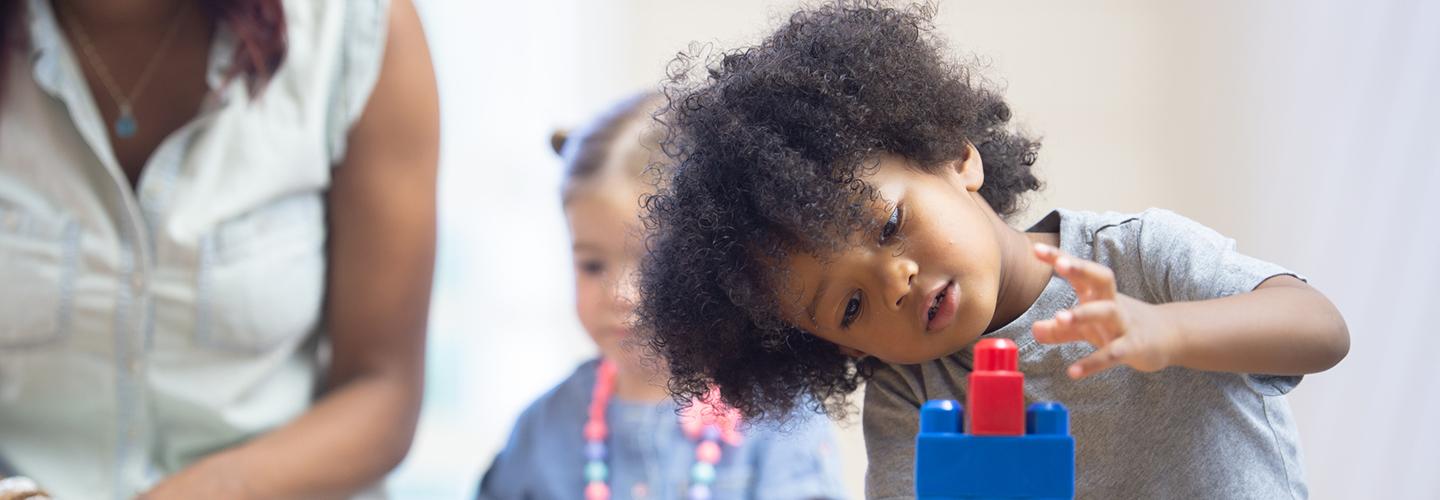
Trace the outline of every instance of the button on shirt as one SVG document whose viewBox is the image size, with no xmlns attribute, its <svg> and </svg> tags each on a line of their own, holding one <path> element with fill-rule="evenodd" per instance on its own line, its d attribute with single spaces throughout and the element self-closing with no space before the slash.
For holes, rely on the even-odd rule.
<svg viewBox="0 0 1440 500">
<path fill-rule="evenodd" d="M 316 357 L 325 269 L 325 202 L 331 168 L 343 159 L 347 131 L 360 114 L 379 73 L 386 31 L 387 0 L 284 1 L 289 48 L 283 64 L 258 99 L 251 98 L 243 79 L 224 79 L 237 40 L 221 26 L 212 42 L 207 79 L 212 91 L 196 118 L 164 139 L 147 161 L 137 186 L 132 188 L 115 159 L 95 99 L 47 0 L 26 0 L 19 24 L 29 43 L 10 44 L 0 110 L 0 458 L 62 498 L 129 498 L 201 457 L 239 443 L 290 421 L 310 406 L 320 369 Z"/>
</svg>

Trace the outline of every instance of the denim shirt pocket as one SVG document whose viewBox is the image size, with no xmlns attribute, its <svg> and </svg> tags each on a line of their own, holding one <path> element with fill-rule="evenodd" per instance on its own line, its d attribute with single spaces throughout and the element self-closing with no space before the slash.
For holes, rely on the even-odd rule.
<svg viewBox="0 0 1440 500">
<path fill-rule="evenodd" d="M 0 351 L 34 348 L 52 344 L 68 335 L 73 301 L 73 289 L 77 274 L 80 233 L 78 222 L 67 219 L 51 219 L 37 216 L 15 208 L 0 206 Z"/>
<path fill-rule="evenodd" d="M 259 355 L 297 344 L 318 327 L 324 293 L 326 268 L 324 200 L 318 191 L 293 195 L 222 223 L 201 239 L 196 277 L 196 334 L 199 345 L 217 350 L 242 354 Z"/>
</svg>

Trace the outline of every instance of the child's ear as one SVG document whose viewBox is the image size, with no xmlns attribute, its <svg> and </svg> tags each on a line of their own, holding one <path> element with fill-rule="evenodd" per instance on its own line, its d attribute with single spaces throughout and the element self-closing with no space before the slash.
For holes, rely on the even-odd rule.
<svg viewBox="0 0 1440 500">
<path fill-rule="evenodd" d="M 858 360 L 858 359 L 868 356 L 865 352 L 860 350 L 848 347 L 840 346 L 841 353 L 847 356 Z"/>
<path fill-rule="evenodd" d="M 959 177 L 963 187 L 968 191 L 977 192 L 983 184 L 984 178 L 983 160 L 975 146 L 967 141 L 965 155 L 962 159 L 952 162 L 952 166 Z"/>
</svg>

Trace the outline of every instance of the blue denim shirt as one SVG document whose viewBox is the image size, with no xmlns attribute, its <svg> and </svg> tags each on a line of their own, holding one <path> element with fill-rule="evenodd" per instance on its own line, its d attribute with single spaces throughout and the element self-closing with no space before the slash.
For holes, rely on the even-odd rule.
<svg viewBox="0 0 1440 500">
<path fill-rule="evenodd" d="M 506 445 L 480 481 L 477 499 L 583 499 L 585 458 L 582 431 L 599 360 L 582 364 L 571 376 L 536 401 L 519 418 Z M 744 427 L 744 440 L 739 447 L 724 446 L 712 492 L 715 499 L 777 499 L 844 498 L 836 442 L 829 423 L 820 415 L 805 415 L 779 429 L 756 425 Z M 695 443 L 681 432 L 674 402 L 643 404 L 612 400 L 607 410 L 610 485 L 613 499 L 684 499 L 689 485 L 690 469 L 695 461 Z"/>
</svg>

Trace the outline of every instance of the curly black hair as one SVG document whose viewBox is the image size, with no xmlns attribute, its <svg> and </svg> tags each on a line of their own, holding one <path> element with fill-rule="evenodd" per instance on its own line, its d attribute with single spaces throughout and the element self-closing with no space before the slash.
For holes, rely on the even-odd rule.
<svg viewBox="0 0 1440 500">
<path fill-rule="evenodd" d="M 664 88 L 667 104 L 659 116 L 666 130 L 662 146 L 670 161 L 661 190 L 646 199 L 645 221 L 650 232 L 649 253 L 641 269 L 638 322 L 651 350 L 666 361 L 671 372 L 670 391 L 681 404 L 718 386 L 722 400 L 754 420 L 781 420 L 800 407 L 844 417 L 850 407 L 848 396 L 872 373 L 876 362 L 850 359 L 835 345 L 780 319 L 780 286 L 789 274 L 780 264 L 790 251 L 817 254 L 846 245 L 850 236 L 875 227 L 871 208 L 878 195 L 862 178 L 881 153 L 899 154 L 930 172 L 965 156 L 971 143 L 984 158 L 985 180 L 979 194 L 1004 218 L 1020 209 L 1022 195 L 1041 186 L 1031 171 L 1040 142 L 1010 129 L 1011 110 L 974 66 L 947 58 L 932 28 L 933 5 L 897 8 L 875 1 L 843 1 L 798 11 L 758 45 L 707 57 L 693 49 L 672 61 Z"/>
</svg>

